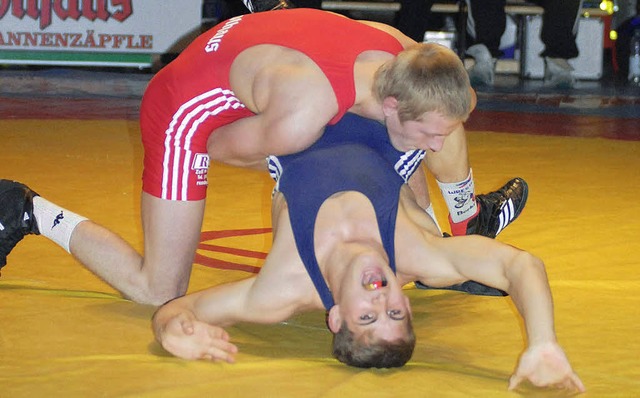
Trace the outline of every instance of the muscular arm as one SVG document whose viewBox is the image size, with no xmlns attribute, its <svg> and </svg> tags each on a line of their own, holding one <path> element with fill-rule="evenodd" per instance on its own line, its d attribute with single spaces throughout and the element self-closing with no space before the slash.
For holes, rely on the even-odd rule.
<svg viewBox="0 0 640 398">
<path fill-rule="evenodd" d="M 449 271 L 455 283 L 465 280 L 472 280 L 507 291 L 524 320 L 527 338 L 527 347 L 520 359 L 515 371 L 510 380 L 509 389 L 514 389 L 525 380 L 539 387 L 557 387 L 580 391 L 585 391 L 584 385 L 572 368 L 564 352 L 557 341 L 554 326 L 553 302 L 543 262 L 534 255 L 490 239 L 479 236 L 466 236 L 451 238 L 438 238 L 445 256 L 444 263 L 450 263 L 452 267 Z M 426 277 L 423 281 L 430 284 L 430 278 Z"/>
<path fill-rule="evenodd" d="M 326 125 L 338 112 L 337 100 L 329 82 L 320 69 L 308 60 L 299 60 L 285 50 L 283 57 L 287 55 L 294 59 L 280 65 L 265 67 L 255 74 L 250 84 L 242 82 L 243 76 L 233 75 L 232 84 L 238 97 L 255 115 L 237 120 L 219 128 L 211 135 L 207 144 L 208 152 L 212 159 L 229 164 L 241 166 L 253 166 L 264 162 L 264 158 L 269 155 L 283 155 L 299 152 L 314 143 L 322 134 Z"/>
<path fill-rule="evenodd" d="M 264 167 L 266 157 L 270 155 L 283 155 L 299 152 L 314 143 L 323 134 L 325 124 L 331 119 L 327 116 L 320 121 L 318 115 L 311 117 L 306 114 L 306 107 L 302 106 L 296 110 L 289 112 L 275 107 L 257 115 L 240 119 L 232 123 L 219 128 L 210 136 L 208 143 L 208 153 L 212 159 L 231 165 L 243 167 Z"/>
<path fill-rule="evenodd" d="M 166 350 L 179 357 L 187 359 L 208 359 L 234 362 L 238 348 L 230 342 L 229 334 L 222 328 L 241 322 L 247 322 L 267 324 L 286 320 L 296 312 L 323 307 L 298 255 L 289 222 L 288 214 L 281 195 L 275 195 L 273 209 L 274 239 L 271 250 L 260 272 L 257 276 L 234 282 L 223 284 L 181 297 L 167 303 L 158 309 L 153 319 L 153 329 L 156 339 Z"/>
<path fill-rule="evenodd" d="M 172 300 L 158 309 L 152 320 L 153 329 L 156 340 L 168 351 L 174 355 L 186 359 L 207 359 L 219 361 L 234 362 L 238 348 L 230 342 L 230 337 L 223 328 L 239 322 L 274 323 L 284 320 L 291 316 L 295 308 L 281 293 L 281 289 L 275 288 L 269 290 L 256 288 L 257 276 L 246 279 L 213 287 Z"/>
<path fill-rule="evenodd" d="M 571 367 L 567 358 L 557 341 L 554 328 L 553 301 L 544 265 L 536 256 L 500 242 L 478 235 L 447 238 L 438 237 L 425 231 L 426 217 L 414 202 L 402 201 L 406 206 L 401 207 L 396 235 L 397 249 L 397 267 L 403 278 L 413 276 L 429 286 L 442 287 L 473 280 L 508 292 L 524 321 L 527 337 L 527 346 L 510 381 L 509 388 L 514 389 L 523 381 L 527 380 L 537 386 L 559 386 L 584 392 L 584 385 Z M 414 222 L 405 223 L 407 213 Z M 410 276 L 404 274 L 406 269 Z"/>
<path fill-rule="evenodd" d="M 426 284 L 443 286 L 468 280 L 473 280 L 508 292 L 510 296 L 524 320 L 529 344 L 533 345 L 545 342 L 555 342 L 552 297 L 543 262 L 534 255 L 490 239 L 479 236 L 467 236 L 469 237 L 439 238 L 435 241 L 436 250 L 443 256 L 438 264 L 441 269 L 434 271 L 435 278 L 428 275 L 422 279 Z"/>
</svg>

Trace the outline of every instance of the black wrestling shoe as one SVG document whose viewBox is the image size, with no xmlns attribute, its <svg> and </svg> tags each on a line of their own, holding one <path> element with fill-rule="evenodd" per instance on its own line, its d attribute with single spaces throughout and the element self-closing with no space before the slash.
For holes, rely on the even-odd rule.
<svg viewBox="0 0 640 398">
<path fill-rule="evenodd" d="M 14 181 L 6 180 L 0 180 L 0 269 L 6 264 L 6 258 L 18 242 L 23 239 L 25 235 L 32 234 L 40 235 L 38 228 L 33 212 L 33 198 L 39 195 L 25 185 Z"/>
<path fill-rule="evenodd" d="M 447 290 L 463 292 L 471 295 L 492 296 L 504 297 L 509 295 L 505 291 L 495 288 L 473 281 L 466 281 L 459 284 L 436 288 L 426 285 L 419 281 L 414 281 L 414 284 L 417 289 L 426 290 Z M 443 238 L 448 238 L 452 236 L 444 231 Z"/>
<path fill-rule="evenodd" d="M 513 178 L 497 191 L 486 194 L 477 195 L 476 200 L 480 210 L 478 216 L 468 222 L 466 235 L 476 234 L 481 235 L 491 238 L 494 238 L 520 215 L 527 201 L 528 195 L 528 184 L 522 178 Z"/>
<path fill-rule="evenodd" d="M 252 13 L 267 11 L 282 9 L 286 9 L 295 8 L 292 3 L 287 0 L 242 0 L 247 9 Z"/>
<path fill-rule="evenodd" d="M 414 281 L 416 288 L 423 290 L 447 290 L 463 292 L 471 295 L 490 296 L 504 297 L 509 295 L 505 291 L 495 288 L 473 281 L 468 281 L 458 284 L 445 287 L 435 288 L 426 285 L 418 281 Z"/>
</svg>

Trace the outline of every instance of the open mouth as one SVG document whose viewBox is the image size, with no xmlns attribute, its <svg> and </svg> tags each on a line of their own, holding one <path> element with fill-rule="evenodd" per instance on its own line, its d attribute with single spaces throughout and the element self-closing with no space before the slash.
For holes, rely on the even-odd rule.
<svg viewBox="0 0 640 398">
<path fill-rule="evenodd" d="M 365 270 L 362 280 L 362 285 L 366 290 L 371 291 L 379 289 L 387 286 L 387 280 L 379 268 L 376 267 Z"/>
</svg>

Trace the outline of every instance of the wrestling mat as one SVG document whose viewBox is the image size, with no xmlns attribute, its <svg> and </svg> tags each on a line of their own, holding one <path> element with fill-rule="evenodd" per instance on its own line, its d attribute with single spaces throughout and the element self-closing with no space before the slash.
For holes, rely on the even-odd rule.
<svg viewBox="0 0 640 398">
<path fill-rule="evenodd" d="M 507 391 L 508 379 L 525 344 L 521 322 L 509 298 L 475 297 L 455 292 L 406 290 L 411 299 L 418 342 L 413 358 L 403 369 L 367 370 L 346 367 L 330 357 L 330 332 L 325 328 L 323 313 L 310 313 L 273 326 L 241 325 L 227 329 L 240 349 L 236 364 L 186 361 L 170 356 L 154 341 L 149 322 L 155 308 L 128 302 L 72 259 L 70 255 L 43 237 L 27 236 L 10 255 L 0 281 L 0 397 L 461 397 L 568 396 L 566 392 L 524 386 L 515 392 Z M 516 223 L 499 235 L 498 239 L 535 253 L 545 261 L 555 302 L 557 336 L 588 390 L 584 397 L 640 397 L 639 328 L 640 316 L 639 192 L 640 141 L 627 140 L 511 134 L 507 132 L 469 131 L 470 153 L 478 193 L 493 190 L 515 175 L 525 178 L 531 187 L 528 205 Z M 27 183 L 41 195 L 112 229 L 141 250 L 139 203 L 142 152 L 137 121 L 132 118 L 102 120 L 1 118 L 0 175 Z M 193 269 L 190 291 L 257 273 L 271 242 L 269 210 L 272 183 L 266 174 L 214 164 L 210 172 L 209 197 L 201 247 Z M 432 179 L 429 184 L 441 225 L 446 226 L 445 206 Z"/>
</svg>

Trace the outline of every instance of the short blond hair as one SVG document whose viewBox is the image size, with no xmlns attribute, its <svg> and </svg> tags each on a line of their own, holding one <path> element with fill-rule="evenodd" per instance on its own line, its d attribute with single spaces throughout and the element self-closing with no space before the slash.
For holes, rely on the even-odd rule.
<svg viewBox="0 0 640 398">
<path fill-rule="evenodd" d="M 435 43 L 419 43 L 402 51 L 392 60 L 382 65 L 375 74 L 373 89 L 376 99 L 381 102 L 388 97 L 395 97 L 398 101 L 398 113 L 400 121 L 417 120 L 426 112 L 437 111 L 450 118 L 466 120 L 471 110 L 472 97 L 468 74 L 462 62 L 456 54 L 446 47 Z"/>
</svg>

